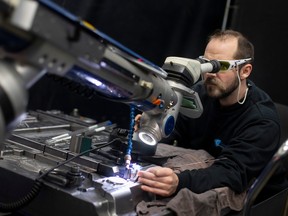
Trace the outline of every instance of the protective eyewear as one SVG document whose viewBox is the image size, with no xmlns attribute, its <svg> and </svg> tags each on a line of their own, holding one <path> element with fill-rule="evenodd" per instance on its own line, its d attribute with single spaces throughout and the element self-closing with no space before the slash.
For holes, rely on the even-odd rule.
<svg viewBox="0 0 288 216">
<path fill-rule="evenodd" d="M 251 60 L 253 58 L 246 58 L 246 59 L 230 60 L 217 60 L 220 64 L 220 71 L 225 71 L 230 70 L 236 68 L 237 68 L 237 66 L 244 64 Z M 199 59 L 206 61 L 204 62 L 208 62 L 211 61 L 203 56 L 199 56 Z"/>
</svg>

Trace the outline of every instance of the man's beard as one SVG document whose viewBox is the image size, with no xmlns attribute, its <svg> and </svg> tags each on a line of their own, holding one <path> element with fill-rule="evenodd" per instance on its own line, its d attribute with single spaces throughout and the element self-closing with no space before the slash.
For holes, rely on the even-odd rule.
<svg viewBox="0 0 288 216">
<path fill-rule="evenodd" d="M 206 78 L 205 82 L 204 83 L 207 94 L 211 97 L 217 99 L 223 99 L 227 97 L 238 88 L 239 84 L 239 82 L 236 77 L 235 79 L 234 79 L 232 84 L 225 88 L 225 87 L 214 78 Z"/>
</svg>

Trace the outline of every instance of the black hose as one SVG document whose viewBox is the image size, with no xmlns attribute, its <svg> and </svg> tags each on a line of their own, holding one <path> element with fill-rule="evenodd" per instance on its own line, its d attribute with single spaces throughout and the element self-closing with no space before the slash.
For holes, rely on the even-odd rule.
<svg viewBox="0 0 288 216">
<path fill-rule="evenodd" d="M 47 77 L 51 79 L 55 82 L 66 88 L 71 91 L 81 96 L 89 99 L 93 98 L 96 94 L 95 90 L 70 79 L 52 74 L 47 74 Z"/>
<path fill-rule="evenodd" d="M 6 213 L 9 212 L 13 212 L 18 210 L 22 208 L 32 201 L 39 193 L 41 188 L 43 184 L 41 181 L 37 180 L 35 180 L 33 185 L 29 193 L 24 196 L 16 201 L 6 203 L 2 202 L 0 202 L 0 212 Z"/>
<path fill-rule="evenodd" d="M 78 157 L 82 156 L 90 152 L 96 151 L 102 148 L 110 145 L 114 142 L 120 139 L 116 138 L 102 145 L 95 148 L 89 149 L 78 154 L 60 163 L 43 173 L 37 178 L 36 178 L 32 187 L 29 193 L 24 196 L 24 197 L 19 199 L 16 201 L 6 203 L 2 202 L 0 202 L 0 212 L 6 213 L 9 212 L 14 212 L 22 208 L 28 204 L 38 195 L 43 184 L 42 179 L 52 171 L 57 168 L 73 160 Z"/>
</svg>

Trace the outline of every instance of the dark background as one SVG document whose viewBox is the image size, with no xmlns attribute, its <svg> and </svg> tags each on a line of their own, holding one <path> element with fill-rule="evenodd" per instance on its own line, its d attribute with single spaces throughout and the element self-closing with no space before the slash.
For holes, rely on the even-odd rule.
<svg viewBox="0 0 288 216">
<path fill-rule="evenodd" d="M 288 105 L 288 95 L 287 97 L 288 87 L 287 83 L 288 79 L 288 69 L 286 65 L 288 56 L 287 54 L 288 46 L 288 16 L 286 2 L 285 0 L 275 0 L 271 1 L 263 0 L 265 1 L 255 0 L 251 1 L 247 0 L 237 0 L 238 5 L 231 21 L 233 28 L 242 32 L 252 41 L 255 47 L 255 62 L 252 77 L 253 81 L 255 82 L 271 96 L 274 101 L 283 104 Z"/>
<path fill-rule="evenodd" d="M 284 3 L 279 0 L 269 1 L 227 0 L 147 0 L 143 1 L 127 0 L 123 1 L 117 0 L 84 0 L 80 1 L 76 0 L 53 0 L 74 14 L 91 23 L 98 29 L 147 59 L 160 66 L 168 56 L 177 56 L 195 58 L 204 53 L 207 36 L 217 29 L 224 28 L 231 28 L 240 31 L 250 39 L 255 45 L 255 64 L 252 76 L 252 80 L 259 86 L 269 93 L 274 101 L 288 105 L 286 81 L 287 75 L 285 50 L 287 50 L 287 19 L 285 19 Z M 128 127 L 129 121 L 129 105 L 117 103 L 95 96 L 89 99 L 73 92 L 60 83 L 53 80 L 49 76 L 45 76 L 34 86 L 30 90 L 29 109 L 39 109 L 46 110 L 57 109 L 67 113 L 71 112 L 74 108 L 80 109 L 80 114 L 90 117 L 100 122 L 108 119 L 122 127 Z"/>
</svg>

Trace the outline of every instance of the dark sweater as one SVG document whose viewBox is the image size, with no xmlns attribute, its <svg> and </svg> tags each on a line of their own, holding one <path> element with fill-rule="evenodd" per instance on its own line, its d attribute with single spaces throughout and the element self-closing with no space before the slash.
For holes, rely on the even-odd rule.
<svg viewBox="0 0 288 216">
<path fill-rule="evenodd" d="M 276 109 L 270 97 L 253 83 L 248 81 L 249 89 L 245 103 L 241 105 L 237 103 L 228 107 L 221 107 L 218 101 L 209 97 L 206 92 L 201 82 L 195 85 L 194 89 L 199 95 L 203 105 L 204 112 L 198 119 L 191 119 L 179 114 L 175 130 L 169 138 L 170 143 L 176 139 L 179 146 L 194 149 L 204 149 L 217 159 L 224 158 L 226 159 L 216 161 L 213 165 L 208 168 L 190 171 L 188 170 L 178 174 L 179 180 L 178 190 L 185 187 L 197 193 L 201 193 L 210 189 L 220 187 L 227 186 L 238 193 L 245 191 L 251 184 L 253 180 L 257 177 L 279 147 L 280 128 L 279 121 Z M 277 190 L 281 190 L 282 186 L 281 184 Z"/>
</svg>

